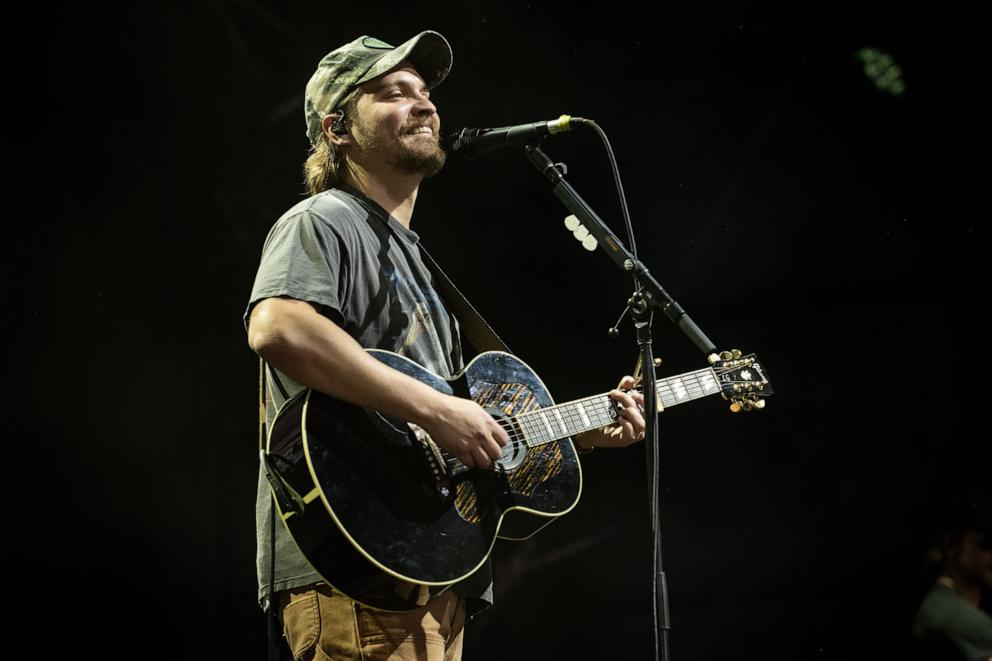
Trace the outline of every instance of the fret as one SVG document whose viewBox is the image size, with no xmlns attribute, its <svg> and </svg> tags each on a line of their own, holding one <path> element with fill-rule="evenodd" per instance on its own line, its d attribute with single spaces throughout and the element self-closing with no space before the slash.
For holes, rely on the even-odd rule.
<svg viewBox="0 0 992 661">
<path fill-rule="evenodd" d="M 576 408 L 581 418 L 584 427 L 589 428 L 594 428 L 585 409 L 581 402 L 576 402 Z"/>
<path fill-rule="evenodd" d="M 595 423 L 592 417 L 595 413 L 590 408 L 590 402 L 589 397 L 580 401 L 576 402 L 576 412 L 580 421 L 579 423 L 582 430 L 587 430 L 595 428 Z"/>
<path fill-rule="evenodd" d="M 658 392 L 663 404 L 666 408 L 674 406 L 680 402 L 675 395 L 669 382 L 671 380 L 667 380 L 660 381 L 658 385 Z"/>
<path fill-rule="evenodd" d="M 548 440 L 554 437 L 554 432 L 547 415 L 543 409 L 539 411 L 539 418 L 543 421 L 548 434 Z"/>
<path fill-rule="evenodd" d="M 684 382 L 686 383 L 689 394 L 692 399 L 695 399 L 703 396 L 702 390 L 699 385 L 698 376 L 694 373 L 690 373 Z"/>
<path fill-rule="evenodd" d="M 602 426 L 607 423 L 603 419 L 604 413 L 601 401 L 596 398 L 591 398 L 587 400 L 585 409 L 591 420 L 591 428 L 594 429 Z"/>
<path fill-rule="evenodd" d="M 582 426 L 574 403 L 567 403 L 560 406 L 559 408 L 564 411 L 564 416 L 567 429 L 567 435 L 570 436 L 582 431 Z"/>
<path fill-rule="evenodd" d="M 537 443 L 538 444 L 544 443 L 546 441 L 544 428 L 540 423 L 537 411 L 531 413 L 528 417 L 530 425 Z"/>
<path fill-rule="evenodd" d="M 701 386 L 707 395 L 720 390 L 717 383 L 711 370 L 702 370 Z"/>
<path fill-rule="evenodd" d="M 699 383 L 699 375 L 696 371 L 689 375 L 692 380 L 692 388 L 689 389 L 689 393 L 693 399 L 698 399 L 707 395 L 703 392 L 703 388 Z"/>
<path fill-rule="evenodd" d="M 696 391 L 697 393 L 695 398 L 701 398 L 709 395 L 711 391 L 704 387 L 703 380 L 705 376 L 705 372 L 697 372 L 692 375 L 696 384 Z"/>
<path fill-rule="evenodd" d="M 711 370 L 702 370 L 689 373 L 680 376 L 662 380 L 658 382 L 658 394 L 664 406 L 668 407 L 710 395 L 720 390 L 719 386 L 712 374 Z"/>
<path fill-rule="evenodd" d="M 664 381 L 664 386 L 665 390 L 661 393 L 664 400 L 667 396 L 666 406 L 673 406 L 681 403 L 681 399 L 678 396 L 676 388 L 674 383 L 674 379 Z"/>
<path fill-rule="evenodd" d="M 599 427 L 614 423 L 614 417 L 612 414 L 612 401 L 607 395 L 599 398 L 597 402 L 598 408 L 598 425 Z"/>
<path fill-rule="evenodd" d="M 522 415 L 517 415 L 512 418 L 512 420 L 515 424 L 517 429 L 519 429 L 520 435 L 528 446 L 531 446 L 531 441 L 524 422 Z"/>
<path fill-rule="evenodd" d="M 567 408 L 563 405 L 555 405 L 546 409 L 548 411 L 550 420 L 555 431 L 555 437 L 562 437 L 569 435 L 565 414 L 567 414 Z"/>
<path fill-rule="evenodd" d="M 716 382 L 707 374 L 707 370 L 700 370 L 691 374 L 694 385 L 692 391 L 693 399 L 696 399 L 704 397 L 712 393 L 716 388 Z M 709 388 L 706 387 L 704 383 L 704 379 L 708 379 L 710 384 Z"/>
<path fill-rule="evenodd" d="M 518 422 L 523 430 L 528 441 L 528 445 L 533 446 L 541 444 L 541 436 L 538 429 L 534 423 L 533 415 L 528 412 L 517 417 Z"/>
<path fill-rule="evenodd" d="M 691 382 L 691 374 L 681 376 L 678 380 L 682 388 L 682 401 L 690 401 L 695 398 L 694 394 L 696 390 L 696 386 Z"/>
</svg>

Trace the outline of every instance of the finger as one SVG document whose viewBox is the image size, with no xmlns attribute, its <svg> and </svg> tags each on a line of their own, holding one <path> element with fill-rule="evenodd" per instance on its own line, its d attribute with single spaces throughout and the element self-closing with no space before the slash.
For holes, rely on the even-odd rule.
<svg viewBox="0 0 992 661">
<path fill-rule="evenodd" d="M 634 422 L 635 440 L 639 440 L 644 438 L 646 433 L 646 420 L 642 415 Z"/>
<path fill-rule="evenodd" d="M 646 434 L 646 426 L 643 420 L 639 422 L 633 422 L 628 434 L 630 434 L 628 438 L 629 442 L 636 442 L 644 439 Z"/>
<path fill-rule="evenodd" d="M 493 432 L 492 436 L 497 444 L 501 447 L 508 445 L 509 441 L 509 437 L 507 432 L 502 425 L 493 420 L 492 428 Z"/>
<path fill-rule="evenodd" d="M 475 459 L 475 467 L 484 469 L 489 467 L 492 462 L 485 449 L 477 445 L 473 450 L 473 455 Z"/>
<path fill-rule="evenodd" d="M 624 405 L 624 408 L 637 408 L 638 404 L 630 394 L 618 390 L 610 391 L 610 397 Z"/>
<path fill-rule="evenodd" d="M 489 439 L 483 444 L 483 448 L 487 455 L 487 457 L 493 461 L 496 461 L 500 459 L 502 455 L 502 446 L 496 441 L 492 439 Z"/>
<path fill-rule="evenodd" d="M 643 429 L 645 425 L 645 420 L 642 414 L 637 408 L 632 407 L 623 409 L 620 413 L 620 416 L 623 420 L 628 421 L 633 425 L 635 430 Z"/>
<path fill-rule="evenodd" d="M 619 411 L 619 415 L 627 418 L 633 421 L 643 421 L 643 408 L 635 403 L 629 406 L 625 406 Z"/>
<path fill-rule="evenodd" d="M 625 375 L 620 381 L 618 388 L 631 389 L 634 385 L 635 381 L 634 377 L 629 375 Z"/>
</svg>

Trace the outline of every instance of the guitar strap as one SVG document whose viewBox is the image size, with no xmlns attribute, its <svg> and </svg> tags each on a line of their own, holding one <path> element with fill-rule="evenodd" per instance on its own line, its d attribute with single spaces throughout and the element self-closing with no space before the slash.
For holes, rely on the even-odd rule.
<svg viewBox="0 0 992 661">
<path fill-rule="evenodd" d="M 458 320 L 465 334 L 473 346 L 478 352 L 491 351 L 499 351 L 512 353 L 505 344 L 471 304 L 446 275 L 421 242 L 420 249 L 424 262 L 434 279 L 434 284 Z"/>
<path fill-rule="evenodd" d="M 424 263 L 434 278 L 434 285 L 458 320 L 463 331 L 477 352 L 492 351 L 500 351 L 511 353 L 506 345 L 456 287 L 425 248 L 421 240 L 418 245 Z M 388 232 L 396 233 L 387 221 L 388 213 L 376 202 L 360 191 L 345 184 L 341 189 L 355 198 L 366 207 L 370 213 L 370 218 L 374 218 L 385 227 Z"/>
</svg>

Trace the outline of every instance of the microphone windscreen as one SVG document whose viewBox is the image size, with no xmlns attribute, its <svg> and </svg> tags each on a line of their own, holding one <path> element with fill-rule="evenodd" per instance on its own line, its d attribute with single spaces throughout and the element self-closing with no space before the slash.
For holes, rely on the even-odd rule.
<svg viewBox="0 0 992 661">
<path fill-rule="evenodd" d="M 444 150 L 450 154 L 458 154 L 462 156 L 470 157 L 474 155 L 469 147 L 482 130 L 476 129 L 465 128 L 458 131 L 451 132 L 442 137 L 441 145 Z"/>
</svg>

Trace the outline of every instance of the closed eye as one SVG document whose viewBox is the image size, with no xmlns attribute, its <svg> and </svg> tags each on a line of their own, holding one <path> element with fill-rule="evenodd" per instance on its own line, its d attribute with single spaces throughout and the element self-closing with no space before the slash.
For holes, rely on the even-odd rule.
<svg viewBox="0 0 992 661">
<path fill-rule="evenodd" d="M 383 98 L 388 99 L 401 98 L 407 95 L 404 90 L 399 88 L 387 91 Z M 421 95 L 426 98 L 430 98 L 430 90 L 426 87 L 421 90 Z"/>
</svg>

